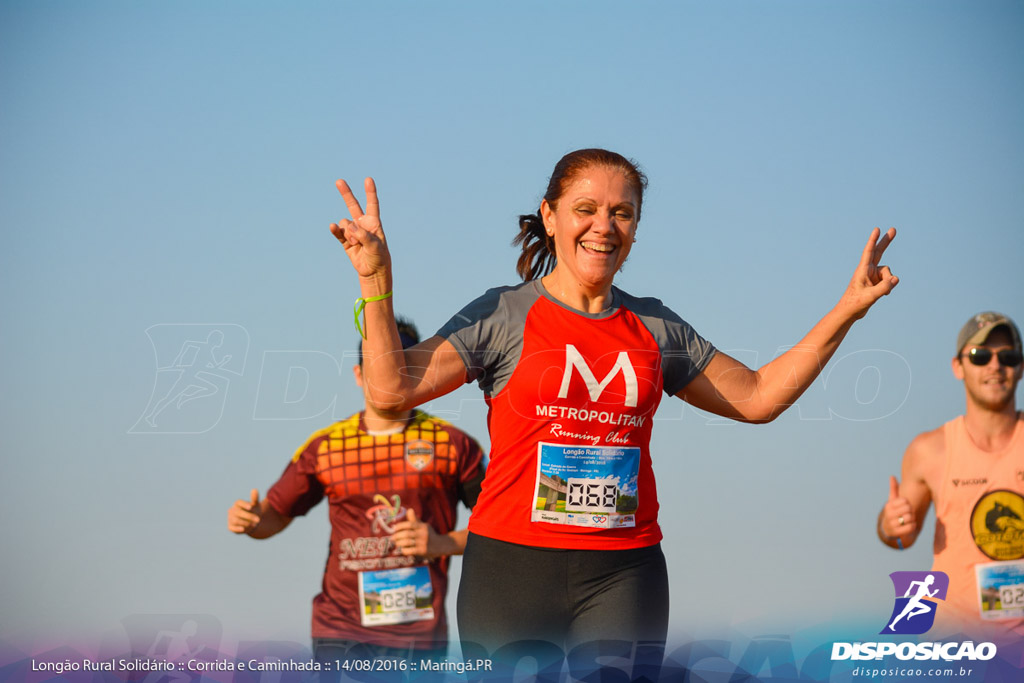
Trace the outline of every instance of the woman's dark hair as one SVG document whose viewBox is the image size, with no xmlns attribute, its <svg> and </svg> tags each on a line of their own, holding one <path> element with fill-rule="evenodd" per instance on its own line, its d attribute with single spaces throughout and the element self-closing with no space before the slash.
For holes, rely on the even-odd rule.
<svg viewBox="0 0 1024 683">
<path fill-rule="evenodd" d="M 594 148 L 573 151 L 563 157 L 556 165 L 550 178 L 544 199 L 555 208 L 566 187 L 588 168 L 595 166 L 603 166 L 620 170 L 637 193 L 636 220 L 640 219 L 643 196 L 648 180 L 635 162 L 608 150 Z M 535 214 L 520 215 L 519 220 L 519 233 L 511 244 L 522 247 L 516 268 L 517 272 L 524 281 L 536 279 L 549 273 L 555 267 L 556 259 L 553 239 L 546 232 L 539 209 Z"/>
</svg>

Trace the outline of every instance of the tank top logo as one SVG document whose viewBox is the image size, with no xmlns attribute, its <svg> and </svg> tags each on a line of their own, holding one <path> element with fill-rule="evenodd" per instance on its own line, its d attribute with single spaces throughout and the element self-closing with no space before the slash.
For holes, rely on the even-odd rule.
<svg viewBox="0 0 1024 683">
<path fill-rule="evenodd" d="M 987 557 L 1002 561 L 1024 559 L 1024 496 L 1014 491 L 1006 490 L 996 490 L 986 494 L 977 502 L 970 516 L 971 533 L 977 546 Z"/>
</svg>

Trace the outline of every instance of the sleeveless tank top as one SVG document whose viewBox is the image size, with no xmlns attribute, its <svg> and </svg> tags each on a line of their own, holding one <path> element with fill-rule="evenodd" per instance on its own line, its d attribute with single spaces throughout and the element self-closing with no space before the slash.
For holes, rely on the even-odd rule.
<svg viewBox="0 0 1024 683">
<path fill-rule="evenodd" d="M 989 635 L 1004 633 L 1024 635 L 1024 420 L 1019 413 L 1015 429 L 1008 445 L 998 452 L 983 451 L 974 444 L 966 429 L 963 415 L 943 425 L 945 440 L 945 465 L 935 498 L 936 518 L 933 571 L 944 571 L 949 577 L 949 592 L 944 605 L 938 611 L 935 623 L 949 629 Z"/>
</svg>

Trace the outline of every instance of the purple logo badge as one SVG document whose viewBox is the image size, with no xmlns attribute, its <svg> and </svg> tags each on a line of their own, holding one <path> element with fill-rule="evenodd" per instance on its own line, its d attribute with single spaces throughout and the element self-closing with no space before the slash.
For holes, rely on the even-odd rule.
<svg viewBox="0 0 1024 683">
<path fill-rule="evenodd" d="M 923 634 L 932 627 L 938 605 L 937 600 L 945 600 L 949 585 L 949 578 L 944 572 L 934 571 L 899 571 L 889 574 L 894 586 L 895 602 L 892 614 L 886 626 L 879 634 Z"/>
</svg>

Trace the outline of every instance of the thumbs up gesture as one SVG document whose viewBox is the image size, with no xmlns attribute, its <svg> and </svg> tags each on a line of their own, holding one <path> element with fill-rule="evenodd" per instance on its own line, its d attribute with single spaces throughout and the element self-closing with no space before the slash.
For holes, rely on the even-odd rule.
<svg viewBox="0 0 1024 683">
<path fill-rule="evenodd" d="M 392 542 L 401 554 L 427 558 L 434 557 L 442 553 L 437 552 L 436 534 L 430 525 L 418 520 L 414 510 L 409 507 L 405 521 L 398 522 L 394 526 L 395 530 L 391 537 Z"/>
<path fill-rule="evenodd" d="M 881 524 L 881 532 L 888 537 L 900 537 L 912 534 L 917 530 L 917 524 L 913 510 L 908 499 L 899 494 L 899 482 L 895 476 L 890 476 L 890 482 L 888 499 L 882 511 Z"/>
<path fill-rule="evenodd" d="M 229 531 L 238 534 L 249 534 L 258 526 L 261 520 L 261 508 L 258 489 L 252 489 L 249 500 L 236 500 L 229 510 L 227 523 Z"/>
</svg>

